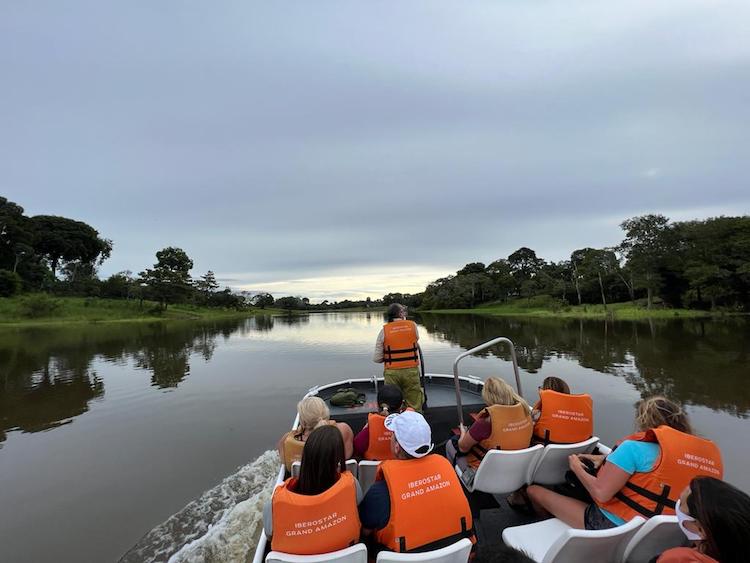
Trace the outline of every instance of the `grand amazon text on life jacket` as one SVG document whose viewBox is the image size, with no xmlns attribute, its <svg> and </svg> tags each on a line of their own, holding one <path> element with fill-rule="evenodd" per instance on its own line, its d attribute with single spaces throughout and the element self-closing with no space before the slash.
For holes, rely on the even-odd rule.
<svg viewBox="0 0 750 563">
<path fill-rule="evenodd" d="M 418 366 L 418 351 L 416 325 L 413 321 L 403 320 L 397 320 L 385 324 L 383 328 L 384 333 L 383 346 L 384 355 L 383 357 L 385 369 L 395 369 L 412 368 Z"/>
<path fill-rule="evenodd" d="M 645 473 L 634 473 L 623 488 L 610 501 L 597 503 L 599 507 L 627 521 L 638 515 L 648 518 L 660 514 L 675 515 L 675 504 L 683 489 L 697 476 L 708 476 L 723 479 L 723 465 L 719 449 L 712 441 L 679 431 L 665 425 L 627 437 L 623 440 L 633 440 L 658 443 L 660 447 L 660 455 L 653 470 Z"/>
<path fill-rule="evenodd" d="M 534 435 L 545 443 L 562 444 L 569 444 L 584 441 L 593 436 L 593 404 L 591 396 L 587 394 L 576 395 L 561 393 L 548 389 L 540 390 L 541 416 L 534 426 Z"/>
<path fill-rule="evenodd" d="M 442 548 L 465 537 L 475 541 L 471 511 L 461 485 L 450 463 L 446 458 L 436 454 L 431 454 L 419 459 L 399 460 L 388 460 L 380 464 L 376 479 L 386 481 L 390 499 L 390 517 L 386 526 L 375 532 L 375 538 L 382 548 L 398 552 L 421 552 Z"/>
<path fill-rule="evenodd" d="M 473 446 L 467 455 L 467 461 L 471 467 L 478 468 L 486 453 L 492 449 L 517 450 L 529 447 L 533 429 L 531 418 L 522 404 L 512 405 L 493 405 L 485 408 L 478 416 L 483 417 L 489 416 L 492 426 L 491 435 Z"/>
<path fill-rule="evenodd" d="M 317 495 L 303 495 L 292 492 L 297 479 L 289 479 L 275 489 L 272 499 L 272 522 L 273 534 L 271 540 L 272 550 L 298 555 L 312 555 L 334 551 L 353 545 L 359 541 L 361 526 L 358 513 L 355 478 L 348 472 L 343 472 L 338 481 L 326 491 Z"/>
</svg>

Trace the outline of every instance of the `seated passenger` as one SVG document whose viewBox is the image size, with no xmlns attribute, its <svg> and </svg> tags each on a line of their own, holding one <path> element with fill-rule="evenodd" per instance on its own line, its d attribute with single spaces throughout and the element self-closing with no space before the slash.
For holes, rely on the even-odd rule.
<svg viewBox="0 0 750 563">
<path fill-rule="evenodd" d="M 487 407 L 480 412 L 477 419 L 468 430 L 462 426 L 460 437 L 455 437 L 446 443 L 446 456 L 454 465 L 458 464 L 463 472 L 461 479 L 467 486 L 471 486 L 477 469 L 486 453 L 491 449 L 517 450 L 529 447 L 533 429 L 529 406 L 503 379 L 491 377 L 485 381 L 482 392 L 482 397 Z"/>
<path fill-rule="evenodd" d="M 729 484 L 711 477 L 698 477 L 693 479 L 680 497 L 676 512 L 680 527 L 690 541 L 695 542 L 694 547 L 680 547 L 667 550 L 659 556 L 656 563 L 739 563 L 747 560 L 747 551 L 750 544 L 750 496 Z"/>
<path fill-rule="evenodd" d="M 359 541 L 360 533 L 360 524 L 357 507 L 362 495 L 358 483 L 351 473 L 345 470 L 344 443 L 340 432 L 330 424 L 315 429 L 305 442 L 299 478 L 290 478 L 274 490 L 272 498 L 264 507 L 264 531 L 271 540 L 271 548 L 276 551 L 299 555 L 308 555 L 331 552 L 348 547 Z"/>
<path fill-rule="evenodd" d="M 325 425 L 335 425 L 341 433 L 344 443 L 346 460 L 353 455 L 353 431 L 347 423 L 337 423 L 330 419 L 330 412 L 325 402 L 320 397 L 312 396 L 302 399 L 297 405 L 299 424 L 297 429 L 288 432 L 281 437 L 277 447 L 281 460 L 287 471 L 291 471 L 292 462 L 301 460 L 304 443 L 312 431 L 318 427 Z"/>
<path fill-rule="evenodd" d="M 369 460 L 380 460 L 393 459 L 390 442 L 392 433 L 384 427 L 384 420 L 389 414 L 400 413 L 405 407 L 401 390 L 396 385 L 384 385 L 379 390 L 377 396 L 378 405 L 380 410 L 376 413 L 369 413 L 367 423 L 354 439 L 354 452 L 358 457 Z"/>
<path fill-rule="evenodd" d="M 570 468 L 593 499 L 593 503 L 588 504 L 580 500 L 564 496 L 537 485 L 528 486 L 527 493 L 538 512 L 552 514 L 574 528 L 595 530 L 616 527 L 639 515 L 648 518 L 658 514 L 675 515 L 675 504 L 680 493 L 694 477 L 704 475 L 721 478 L 723 469 L 720 451 L 712 441 L 694 436 L 686 414 L 678 405 L 663 397 L 653 397 L 639 401 L 636 422 L 640 432 L 624 438 L 608 456 L 585 454 L 569 456 Z M 595 475 L 588 472 L 582 460 L 587 460 L 599 470 Z"/>
<path fill-rule="evenodd" d="M 393 433 L 391 445 L 395 459 L 385 461 L 380 464 L 375 482 L 368 491 L 360 506 L 360 517 L 365 535 L 374 531 L 375 548 L 401 552 L 437 549 L 455 542 L 464 537 L 474 539 L 472 517 L 469 505 L 454 471 L 450 464 L 444 457 L 430 453 L 433 447 L 430 427 L 422 415 L 411 410 L 400 414 L 393 414 L 386 418 L 385 427 Z"/>
<path fill-rule="evenodd" d="M 554 444 L 571 444 L 589 439 L 593 434 L 593 404 L 590 395 L 586 394 L 573 395 L 565 381 L 557 377 L 546 377 L 539 391 L 539 399 L 532 412 L 532 417 L 535 421 L 533 443 Z"/>
</svg>

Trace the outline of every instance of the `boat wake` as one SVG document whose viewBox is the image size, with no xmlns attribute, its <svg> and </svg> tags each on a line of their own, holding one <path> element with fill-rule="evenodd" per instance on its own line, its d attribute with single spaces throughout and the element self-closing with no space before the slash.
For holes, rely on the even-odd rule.
<svg viewBox="0 0 750 563">
<path fill-rule="evenodd" d="M 198 562 L 243 562 L 252 557 L 262 526 L 262 506 L 270 497 L 279 466 L 278 454 L 274 451 L 267 451 L 250 463 L 241 467 L 233 474 L 189 504 L 147 534 L 120 559 L 120 563 L 153 562 L 187 563 Z"/>
</svg>

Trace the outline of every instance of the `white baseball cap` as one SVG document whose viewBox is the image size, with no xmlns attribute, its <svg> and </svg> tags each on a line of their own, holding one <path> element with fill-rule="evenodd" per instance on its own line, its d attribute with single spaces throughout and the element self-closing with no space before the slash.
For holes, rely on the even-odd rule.
<svg viewBox="0 0 750 563">
<path fill-rule="evenodd" d="M 408 411 L 398 414 L 392 414 L 385 418 L 384 424 L 387 429 L 393 432 L 398 443 L 408 454 L 416 458 L 420 458 L 425 456 L 433 450 L 434 446 L 431 439 L 431 430 L 429 425 L 423 416 L 416 412 Z"/>
</svg>

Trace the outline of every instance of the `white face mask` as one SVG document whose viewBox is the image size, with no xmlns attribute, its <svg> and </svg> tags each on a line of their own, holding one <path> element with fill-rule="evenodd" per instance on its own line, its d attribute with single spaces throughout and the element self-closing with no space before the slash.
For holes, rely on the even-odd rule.
<svg viewBox="0 0 750 563">
<path fill-rule="evenodd" d="M 679 498 L 676 503 L 675 509 L 678 520 L 678 525 L 689 541 L 700 541 L 704 539 L 701 535 L 686 528 L 684 522 L 693 522 L 697 521 L 693 517 L 688 515 L 681 511 L 680 504 Z"/>
</svg>

